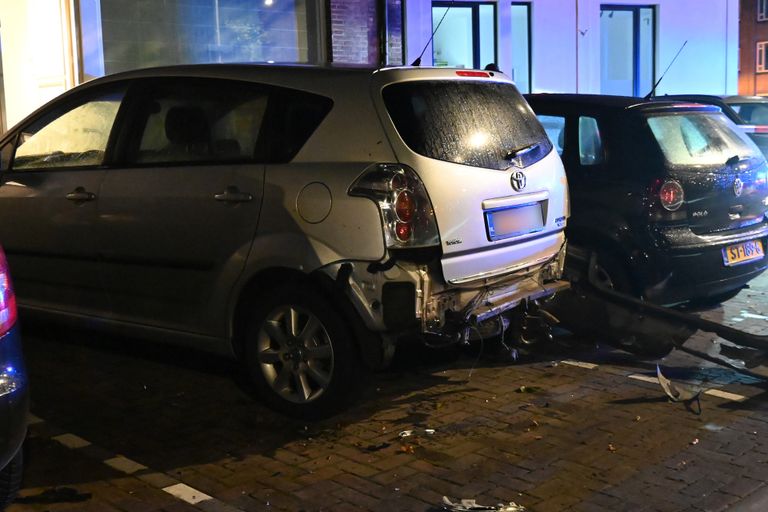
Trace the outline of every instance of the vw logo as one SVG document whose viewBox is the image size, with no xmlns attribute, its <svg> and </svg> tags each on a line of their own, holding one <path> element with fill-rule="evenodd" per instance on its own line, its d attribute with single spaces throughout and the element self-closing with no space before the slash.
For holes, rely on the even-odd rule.
<svg viewBox="0 0 768 512">
<path fill-rule="evenodd" d="M 736 178 L 733 183 L 733 191 L 736 197 L 739 197 L 742 193 L 744 184 L 743 183 L 739 178 Z"/>
<path fill-rule="evenodd" d="M 519 192 L 525 188 L 527 181 L 525 174 L 521 171 L 514 171 L 511 176 L 511 185 L 514 190 Z"/>
</svg>

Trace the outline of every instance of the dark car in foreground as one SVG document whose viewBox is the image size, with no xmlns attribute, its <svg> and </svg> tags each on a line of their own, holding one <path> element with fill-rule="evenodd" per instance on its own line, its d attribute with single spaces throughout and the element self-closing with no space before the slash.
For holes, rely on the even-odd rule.
<svg viewBox="0 0 768 512">
<path fill-rule="evenodd" d="M 768 189 L 765 158 L 756 145 L 715 107 L 618 96 L 537 94 L 526 96 L 563 159 L 572 197 L 572 216 L 568 227 L 569 251 L 582 248 L 596 253 L 601 279 L 615 288 L 663 305 L 695 300 L 718 301 L 732 295 L 766 268 L 765 248 L 768 226 L 766 219 Z"/>
<path fill-rule="evenodd" d="M 22 446 L 26 433 L 26 419 L 28 407 L 28 392 L 25 372 L 21 350 L 21 342 L 19 334 L 15 296 L 9 275 L 7 262 L 4 252 L 0 248 L 0 511 L 14 499 L 21 481 L 22 469 Z"/>
</svg>

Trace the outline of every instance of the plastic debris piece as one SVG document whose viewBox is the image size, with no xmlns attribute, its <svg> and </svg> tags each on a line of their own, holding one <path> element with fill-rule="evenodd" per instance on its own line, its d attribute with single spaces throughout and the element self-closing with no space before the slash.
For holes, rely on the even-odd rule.
<svg viewBox="0 0 768 512">
<path fill-rule="evenodd" d="M 384 442 L 382 442 L 382 443 L 374 445 L 374 444 L 369 445 L 364 448 L 364 451 L 369 452 L 376 452 L 384 449 L 390 446 L 390 443 Z"/>
<path fill-rule="evenodd" d="M 699 443 L 699 439 L 697 438 L 693 439 L 690 443 L 692 445 L 697 445 Z"/>
<path fill-rule="evenodd" d="M 443 495 L 443 509 L 448 511 L 455 512 L 489 511 L 508 512 L 527 512 L 526 508 L 513 502 L 506 505 L 502 504 L 499 504 L 495 506 L 489 505 L 481 505 L 477 503 L 475 499 L 462 499 L 457 502 L 453 502 L 447 497 Z"/>
<path fill-rule="evenodd" d="M 419 434 L 432 435 L 436 434 L 436 430 L 427 428 L 422 430 L 412 430 L 412 429 L 401 431 L 398 436 L 402 438 L 414 436 Z"/>
<path fill-rule="evenodd" d="M 701 389 L 686 385 L 676 384 L 672 381 L 664 376 L 658 364 L 657 365 L 657 377 L 660 385 L 667 395 L 675 402 L 681 402 L 690 401 L 697 398 L 701 394 Z"/>
<path fill-rule="evenodd" d="M 615 446 L 611 443 L 609 443 L 608 446 L 608 451 L 612 452 L 616 452 L 617 450 Z"/>
</svg>

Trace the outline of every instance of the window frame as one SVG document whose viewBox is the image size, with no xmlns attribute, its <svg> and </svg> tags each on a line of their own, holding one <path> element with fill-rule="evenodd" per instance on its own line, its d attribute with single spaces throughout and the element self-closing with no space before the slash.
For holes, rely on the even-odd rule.
<svg viewBox="0 0 768 512">
<path fill-rule="evenodd" d="M 533 51 L 532 16 L 532 1 L 512 1 L 510 6 L 526 7 L 527 23 L 527 51 L 528 69 L 527 78 L 528 90 L 524 91 L 521 90 L 522 93 L 531 93 L 533 89 L 532 85 L 533 67 L 533 61 L 532 57 Z M 512 77 L 513 81 L 517 82 L 516 78 Z M 514 47 L 510 50 L 514 53 Z"/>
<path fill-rule="evenodd" d="M 756 18 L 757 22 L 761 22 L 768 21 L 768 0 L 757 0 L 756 11 Z"/>
<path fill-rule="evenodd" d="M 768 40 L 764 41 L 758 41 L 755 46 L 756 50 L 755 57 L 755 73 L 764 73 L 768 72 Z"/>
<path fill-rule="evenodd" d="M 480 26 L 479 19 L 481 5 L 492 6 L 494 15 L 494 28 L 493 32 L 494 44 L 494 63 L 498 63 L 499 42 L 498 11 L 498 3 L 494 1 L 469 1 L 433 0 L 430 5 L 430 21 L 432 21 L 434 8 L 462 8 L 471 8 L 472 16 L 472 29 L 473 63 L 472 69 L 482 69 L 485 64 L 480 61 L 480 37 L 479 30 Z M 431 33 L 433 33 L 432 46 L 432 60 L 434 63 L 434 33 L 437 26 L 431 26 Z"/>
<path fill-rule="evenodd" d="M 600 4 L 600 16 L 607 11 L 620 11 L 631 12 L 633 17 L 632 23 L 633 39 L 633 59 L 633 94 L 636 96 L 643 96 L 646 92 L 640 90 L 640 53 L 640 11 L 643 9 L 650 9 L 653 14 L 653 22 L 651 42 L 651 61 L 652 65 L 651 80 L 651 85 L 656 84 L 657 78 L 657 53 L 658 48 L 657 41 L 659 29 L 658 14 L 658 10 L 656 5 L 646 4 L 630 5 L 624 4 Z M 602 90 L 600 94 L 605 94 Z"/>
<path fill-rule="evenodd" d="M 44 106 L 8 137 L 3 139 L 0 143 L 4 146 L 6 142 L 10 142 L 11 148 L 8 168 L 1 171 L 15 173 L 56 172 L 64 172 L 84 170 L 105 169 L 112 165 L 127 109 L 133 84 L 133 80 L 122 80 L 98 85 L 67 95 Z M 13 165 L 21 136 L 25 129 L 56 111 L 60 112 L 56 119 L 89 102 L 100 96 L 117 92 L 122 89 L 123 93 L 122 99 L 112 124 L 101 164 L 55 167 L 47 167 L 15 169 Z"/>
</svg>

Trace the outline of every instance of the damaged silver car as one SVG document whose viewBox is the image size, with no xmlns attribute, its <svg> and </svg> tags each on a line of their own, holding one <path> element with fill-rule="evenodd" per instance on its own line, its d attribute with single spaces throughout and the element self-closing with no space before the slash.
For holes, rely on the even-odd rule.
<svg viewBox="0 0 768 512">
<path fill-rule="evenodd" d="M 564 231 L 569 209 L 564 168 L 539 122 L 511 81 L 502 74 L 484 71 L 403 68 L 378 70 L 240 65 L 202 65 L 134 71 L 98 79 L 70 91 L 28 117 L 1 138 L 2 171 L 0 187 L 0 234 L 15 272 L 20 307 L 28 311 L 242 357 L 265 401 L 283 412 L 308 416 L 325 415 L 341 405 L 364 368 L 385 365 L 400 341 L 427 336 L 453 341 L 465 337 L 472 326 L 503 326 L 499 318 L 529 300 L 548 296 L 567 285 L 560 279 L 565 247 Z"/>
</svg>

